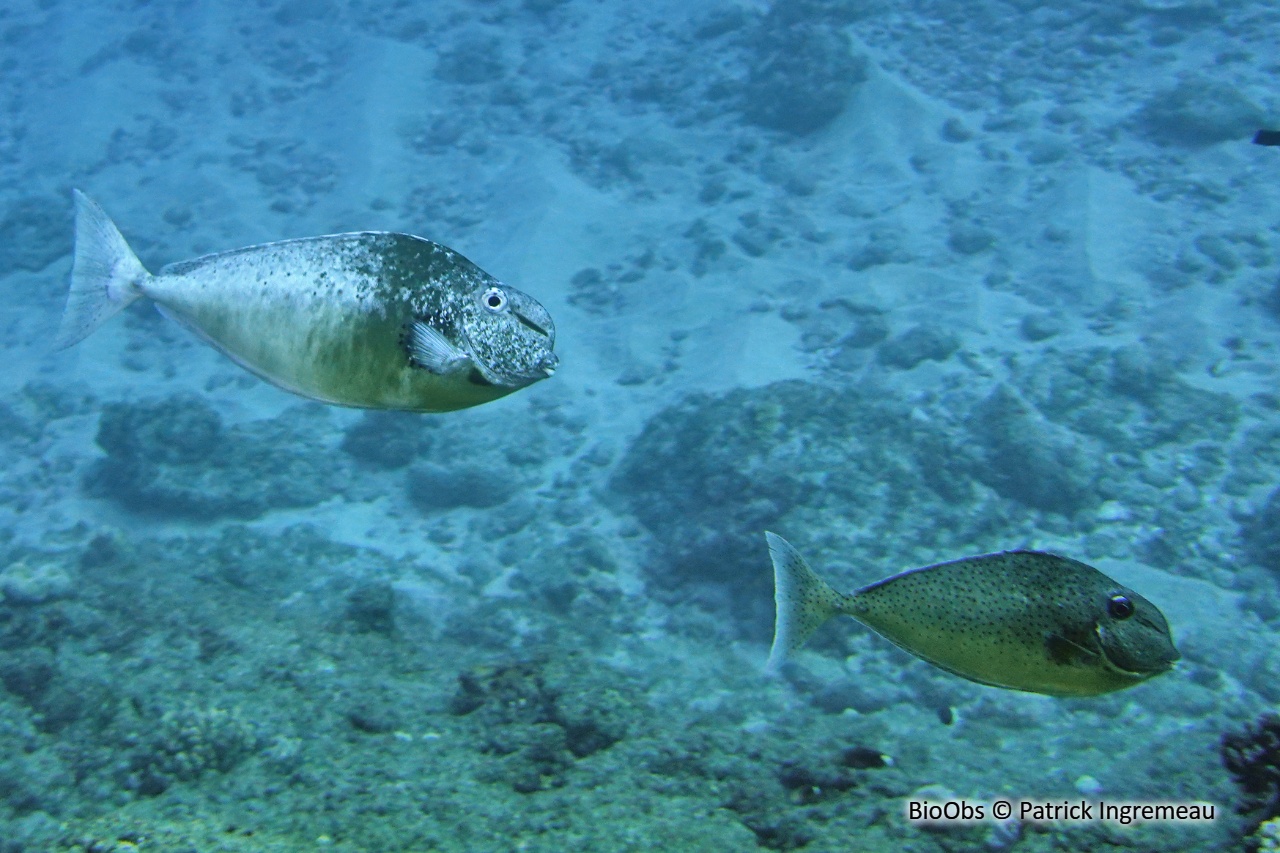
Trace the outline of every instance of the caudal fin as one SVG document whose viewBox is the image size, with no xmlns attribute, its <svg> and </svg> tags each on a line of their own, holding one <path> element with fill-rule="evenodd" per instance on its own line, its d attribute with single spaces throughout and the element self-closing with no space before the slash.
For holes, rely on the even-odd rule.
<svg viewBox="0 0 1280 853">
<path fill-rule="evenodd" d="M 65 349 L 84 339 L 112 316 L 142 295 L 141 285 L 150 276 L 119 231 L 99 205 L 79 190 L 73 190 L 76 212 L 75 252 L 68 300 L 53 348 L 57 350 Z"/>
<path fill-rule="evenodd" d="M 774 569 L 776 618 L 774 640 L 766 667 L 767 672 L 776 672 L 791 655 L 800 648 L 813 632 L 830 618 L 840 612 L 844 597 L 815 574 L 800 554 L 785 539 L 771 532 L 765 532 Z"/>
</svg>

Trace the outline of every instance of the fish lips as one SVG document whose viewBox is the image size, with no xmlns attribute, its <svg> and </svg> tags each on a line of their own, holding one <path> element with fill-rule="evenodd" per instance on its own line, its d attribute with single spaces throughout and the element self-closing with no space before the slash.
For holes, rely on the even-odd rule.
<svg viewBox="0 0 1280 853">
<path fill-rule="evenodd" d="M 474 383 L 506 388 L 521 388 L 550 377 L 553 375 L 559 363 L 558 357 L 553 353 L 548 353 L 536 364 L 528 370 L 496 372 L 477 359 L 472 358 L 471 363 L 473 368 L 472 379 Z"/>
<path fill-rule="evenodd" d="M 559 358 L 554 352 L 548 351 L 538 366 L 538 370 L 541 371 L 541 375 L 534 378 L 536 379 L 549 378 L 553 376 L 559 364 Z"/>
</svg>

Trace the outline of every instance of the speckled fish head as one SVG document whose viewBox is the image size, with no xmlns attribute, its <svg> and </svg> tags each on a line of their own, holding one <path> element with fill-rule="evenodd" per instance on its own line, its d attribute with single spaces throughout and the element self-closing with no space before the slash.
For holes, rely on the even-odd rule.
<svg viewBox="0 0 1280 853">
<path fill-rule="evenodd" d="M 1150 677 L 1169 670 L 1180 656 L 1172 640 L 1167 622 L 1161 611 L 1146 598 L 1131 590 L 1116 584 L 1096 596 L 1094 603 L 1096 612 L 1095 627 L 1101 650 L 1108 666 L 1120 672 L 1143 678 Z"/>
<path fill-rule="evenodd" d="M 544 307 L 533 298 L 514 288 L 491 282 L 468 293 L 460 307 L 458 329 L 477 368 L 487 382 L 502 387 L 521 387 L 551 376 L 560 362 L 554 352 L 555 333 L 554 322 Z"/>
</svg>

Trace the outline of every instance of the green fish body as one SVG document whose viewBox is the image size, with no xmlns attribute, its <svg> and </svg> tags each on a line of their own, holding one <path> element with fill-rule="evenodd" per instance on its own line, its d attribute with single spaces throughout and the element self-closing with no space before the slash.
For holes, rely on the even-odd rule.
<svg viewBox="0 0 1280 853">
<path fill-rule="evenodd" d="M 415 236 L 389 232 L 362 232 L 283 241 L 218 253 L 167 266 L 154 276 L 145 270 L 101 207 L 77 190 L 77 239 L 71 291 L 56 347 L 63 348 L 80 341 L 126 304 L 145 295 L 164 313 L 261 378 L 301 396 L 343 406 L 433 412 L 461 409 L 496 399 L 551 375 L 559 361 L 554 353 L 554 324 L 543 306 L 523 292 L 504 285 L 465 258 L 443 246 Z"/>
<path fill-rule="evenodd" d="M 828 618 L 840 614 L 851 616 L 910 653 L 949 672 L 985 685 L 1058 696 L 1093 696 L 1127 688 L 1170 669 L 1179 658 L 1163 614 L 1150 601 L 1082 562 L 1042 552 L 1018 551 L 975 556 L 903 572 L 846 595 L 835 591 L 815 574 L 796 550 L 781 537 L 767 532 L 775 576 L 776 627 L 768 668 L 775 670 Z"/>
</svg>

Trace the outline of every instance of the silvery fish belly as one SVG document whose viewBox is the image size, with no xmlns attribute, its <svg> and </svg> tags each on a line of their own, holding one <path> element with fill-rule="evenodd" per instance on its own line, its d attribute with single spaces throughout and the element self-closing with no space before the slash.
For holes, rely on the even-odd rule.
<svg viewBox="0 0 1280 853">
<path fill-rule="evenodd" d="M 71 346 L 125 305 L 142 296 L 256 375 L 296 394 L 338 405 L 431 412 L 457 410 L 496 399 L 551 375 L 559 361 L 554 353 L 554 325 L 547 311 L 533 298 L 500 282 L 451 249 L 418 237 L 392 232 L 360 232 L 277 242 L 210 255 L 167 266 L 157 276 L 147 273 L 100 207 L 77 191 L 77 241 L 71 291 L 57 346 Z"/>
</svg>

